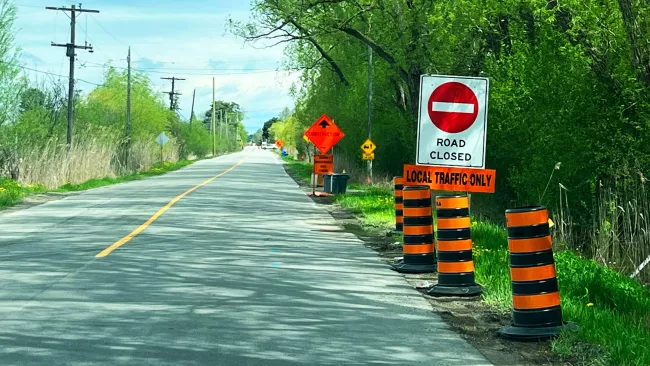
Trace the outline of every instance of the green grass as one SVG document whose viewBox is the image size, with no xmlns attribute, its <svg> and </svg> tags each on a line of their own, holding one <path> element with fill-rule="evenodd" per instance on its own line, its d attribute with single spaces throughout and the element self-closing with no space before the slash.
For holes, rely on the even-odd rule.
<svg viewBox="0 0 650 366">
<path fill-rule="evenodd" d="M 552 342 L 553 349 L 558 355 L 578 357 L 588 364 L 635 365 L 650 365 L 650 292 L 638 283 L 612 270 L 569 251 L 555 252 L 557 274 L 560 287 L 564 319 L 579 324 L 578 332 L 566 332 Z M 484 286 L 483 301 L 490 306 L 507 312 L 511 312 L 512 304 L 506 229 L 500 225 L 474 221 L 472 225 L 472 231 L 475 248 L 476 279 Z M 336 196 L 336 202 L 356 213 L 364 225 L 381 226 L 391 230 L 394 225 L 394 210 L 392 190 L 365 186 L 359 186 L 360 192 Z"/>
<path fill-rule="evenodd" d="M 307 183 L 311 181 L 311 176 L 313 167 L 312 164 L 304 161 L 295 160 L 295 159 L 289 156 L 281 156 L 282 160 L 286 162 L 289 170 L 300 180 Z"/>
<path fill-rule="evenodd" d="M 33 185 L 23 186 L 17 182 L 9 179 L 0 178 L 0 208 L 4 208 L 13 206 L 22 202 L 25 196 L 36 193 L 41 193 L 46 191 L 45 187 L 38 185 Z"/>
<path fill-rule="evenodd" d="M 64 192 L 81 191 L 113 184 L 131 181 L 138 180 L 153 176 L 161 175 L 171 171 L 180 169 L 193 163 L 195 161 L 186 160 L 182 160 L 175 163 L 165 162 L 164 164 L 158 163 L 153 166 L 150 170 L 113 178 L 109 177 L 90 180 L 80 184 L 65 184 L 54 191 L 58 192 Z M 44 186 L 36 185 L 23 186 L 15 181 L 7 179 L 0 179 L 0 208 L 5 208 L 13 206 L 22 202 L 25 197 L 31 194 L 44 193 L 48 191 Z"/>
<path fill-rule="evenodd" d="M 166 162 L 163 164 L 157 163 L 149 170 L 141 172 L 135 172 L 131 174 L 114 178 L 109 177 L 94 179 L 78 184 L 67 184 L 60 187 L 55 191 L 59 192 L 64 192 L 81 191 L 89 189 L 101 187 L 114 184 L 132 181 L 143 179 L 149 177 L 160 175 L 173 171 L 178 170 L 191 164 L 196 161 L 186 160 L 180 160 L 174 163 Z"/>
</svg>

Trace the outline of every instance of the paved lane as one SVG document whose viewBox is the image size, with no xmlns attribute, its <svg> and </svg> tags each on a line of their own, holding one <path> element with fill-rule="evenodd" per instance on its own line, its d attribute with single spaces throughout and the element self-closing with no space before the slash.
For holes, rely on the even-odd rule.
<svg viewBox="0 0 650 366">
<path fill-rule="evenodd" d="M 438 316 L 432 313 L 428 303 L 351 234 L 340 232 L 329 214 L 310 200 L 285 173 L 271 153 L 258 150 L 248 151 L 197 163 L 181 171 L 152 179 L 105 187 L 22 211 L 0 214 L 0 365 L 307 365 L 326 364 L 449 365 L 483 365 L 490 364 L 476 350 L 447 328 Z M 102 259 L 94 256 L 141 225 L 176 196 L 243 161 L 238 167 L 184 197 L 137 236 Z"/>
</svg>

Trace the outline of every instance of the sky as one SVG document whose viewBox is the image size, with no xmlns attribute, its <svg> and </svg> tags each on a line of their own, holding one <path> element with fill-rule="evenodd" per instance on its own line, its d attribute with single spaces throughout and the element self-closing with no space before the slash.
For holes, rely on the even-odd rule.
<svg viewBox="0 0 650 366">
<path fill-rule="evenodd" d="M 86 41 L 94 47 L 94 53 L 78 49 L 75 79 L 79 80 L 76 87 L 87 93 L 103 81 L 104 65 L 108 62 L 117 67 L 126 67 L 128 47 L 132 48 L 132 68 L 147 72 L 158 92 L 171 91 L 171 81 L 159 79 L 172 76 L 187 79 L 176 83 L 176 89 L 180 94 L 180 115 L 186 119 L 190 117 L 193 90 L 196 89 L 195 114 L 200 117 L 211 105 L 213 76 L 216 84 L 216 99 L 240 103 L 245 113 L 244 125 L 249 133 L 253 133 L 269 119 L 276 116 L 286 107 L 293 108 L 294 102 L 289 93 L 289 87 L 299 79 L 299 72 L 282 71 L 283 48 L 279 46 L 268 48 L 261 44 L 247 44 L 227 31 L 228 20 L 245 21 L 250 17 L 249 0 L 87 0 L 82 2 L 82 8 L 100 10 L 99 14 L 82 13 L 77 15 L 76 43 L 83 45 Z M 18 10 L 16 44 L 22 48 L 21 63 L 26 67 L 67 77 L 70 64 L 63 47 L 52 47 L 51 43 L 69 43 L 70 27 L 69 12 L 46 10 L 45 6 L 68 7 L 73 4 L 46 0 L 15 0 Z M 33 81 L 44 80 L 46 74 L 25 70 Z"/>
</svg>

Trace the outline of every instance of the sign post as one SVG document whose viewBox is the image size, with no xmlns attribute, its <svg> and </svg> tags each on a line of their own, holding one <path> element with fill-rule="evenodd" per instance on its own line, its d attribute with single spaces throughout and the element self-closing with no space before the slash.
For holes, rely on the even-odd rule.
<svg viewBox="0 0 650 366">
<path fill-rule="evenodd" d="M 313 186 L 312 195 L 315 196 L 316 181 L 320 175 L 327 174 L 332 174 L 334 170 L 333 163 L 334 155 L 326 155 L 345 135 L 341 129 L 325 114 L 319 117 L 310 128 L 305 131 L 303 138 L 311 143 L 320 151 L 321 155 L 314 154 L 313 179 L 314 179 Z"/>
<path fill-rule="evenodd" d="M 485 169 L 485 157 L 489 82 L 487 78 L 480 78 L 428 75 L 422 75 L 421 80 L 421 91 L 417 146 L 416 164 L 421 165 Z"/>
<path fill-rule="evenodd" d="M 305 133 L 306 136 L 322 154 L 325 154 L 345 136 L 342 130 L 324 113 Z"/>
<path fill-rule="evenodd" d="M 156 142 L 161 146 L 161 164 L 165 163 L 164 162 L 164 146 L 169 142 L 169 138 L 166 135 L 164 131 L 156 138 Z"/>
<path fill-rule="evenodd" d="M 374 151 L 376 150 L 376 146 L 369 137 L 361 146 L 363 160 L 370 161 L 370 164 L 375 158 Z M 371 182 L 372 178 L 372 174 L 370 169 L 369 171 L 369 182 Z"/>
</svg>

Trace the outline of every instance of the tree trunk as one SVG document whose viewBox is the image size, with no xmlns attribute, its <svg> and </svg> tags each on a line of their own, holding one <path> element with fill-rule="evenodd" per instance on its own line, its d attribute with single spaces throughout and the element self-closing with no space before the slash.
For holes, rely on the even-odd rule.
<svg viewBox="0 0 650 366">
<path fill-rule="evenodd" d="M 648 49 L 643 48 L 640 41 L 643 37 L 640 31 L 638 23 L 640 19 L 638 10 L 635 11 L 632 0 L 618 0 L 619 7 L 621 11 L 622 18 L 631 49 L 631 62 L 633 67 L 637 72 L 637 77 L 639 81 L 643 83 L 646 87 L 650 87 L 650 57 Z"/>
</svg>

